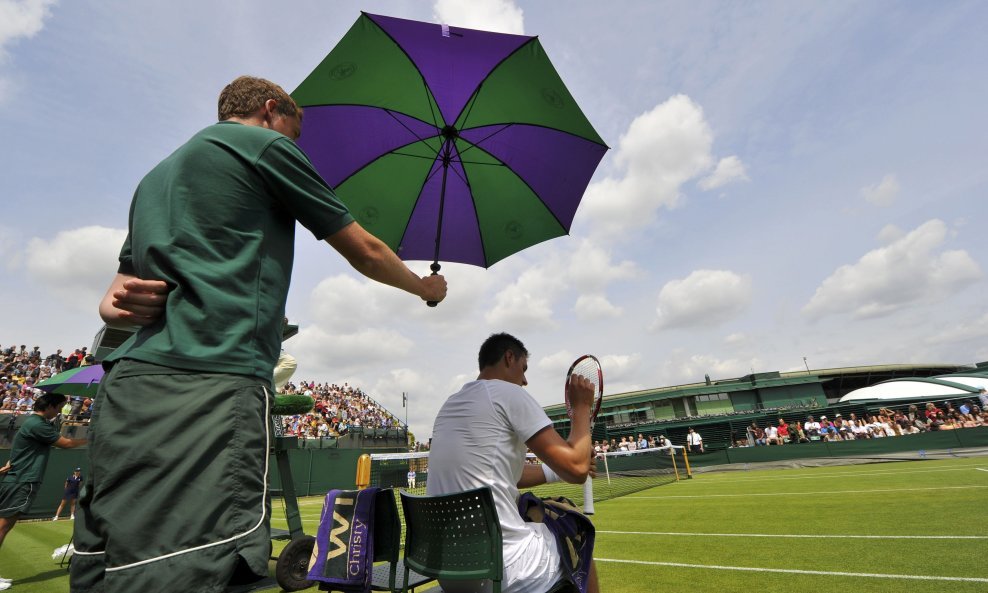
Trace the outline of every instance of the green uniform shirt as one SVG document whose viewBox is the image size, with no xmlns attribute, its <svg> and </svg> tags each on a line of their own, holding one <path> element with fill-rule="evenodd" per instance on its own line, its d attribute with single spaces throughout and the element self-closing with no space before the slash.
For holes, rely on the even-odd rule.
<svg viewBox="0 0 988 593">
<path fill-rule="evenodd" d="M 52 445 L 59 439 L 60 435 L 53 425 L 37 414 L 30 414 L 24 421 L 13 440 L 10 456 L 11 469 L 3 479 L 3 482 L 25 483 L 42 481 Z"/>
<path fill-rule="evenodd" d="M 203 130 L 154 168 L 141 182 L 132 201 L 128 235 L 120 255 L 120 272 L 141 278 L 165 280 L 172 288 L 162 321 L 139 331 L 107 359 L 128 358 L 180 369 L 253 375 L 270 381 L 280 349 L 285 304 L 292 269 L 295 221 L 299 221 L 321 241 L 354 220 L 294 141 L 273 130 L 223 121 Z"/>
</svg>

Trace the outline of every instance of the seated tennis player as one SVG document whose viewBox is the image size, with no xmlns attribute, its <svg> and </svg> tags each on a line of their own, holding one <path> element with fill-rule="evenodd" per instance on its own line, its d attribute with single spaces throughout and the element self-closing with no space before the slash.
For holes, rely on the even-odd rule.
<svg viewBox="0 0 988 593">
<path fill-rule="evenodd" d="M 502 530 L 504 570 L 502 588 L 503 593 L 544 593 L 566 577 L 554 536 L 545 524 L 525 522 L 518 512 L 519 489 L 560 480 L 572 483 L 584 483 L 591 470 L 590 410 L 595 390 L 590 382 L 577 376 L 569 388 L 572 407 L 572 431 L 565 441 L 554 429 L 551 421 L 533 397 L 525 390 L 528 352 L 518 338 L 503 333 L 490 336 L 480 348 L 478 380 L 467 383 L 444 403 L 435 420 L 429 466 L 428 495 L 446 494 L 486 486 L 491 488 Z M 491 591 L 490 581 L 439 581 L 447 593 Z M 591 564 L 586 592 L 599 592 L 595 567 Z M 526 447 L 544 462 L 540 465 L 525 463 Z"/>
</svg>

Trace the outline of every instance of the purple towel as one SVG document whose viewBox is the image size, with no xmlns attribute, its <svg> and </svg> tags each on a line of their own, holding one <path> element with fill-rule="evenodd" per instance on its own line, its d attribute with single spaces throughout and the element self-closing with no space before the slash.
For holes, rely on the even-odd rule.
<svg viewBox="0 0 988 593">
<path fill-rule="evenodd" d="M 319 581 L 332 585 L 331 590 L 349 593 L 364 593 L 370 591 L 373 572 L 373 535 L 374 501 L 380 488 L 368 488 L 360 491 L 332 490 L 326 495 L 309 570 L 308 579 Z"/>
<path fill-rule="evenodd" d="M 540 498 L 529 492 L 521 494 L 518 505 L 520 514 L 526 522 L 544 523 L 555 537 L 566 578 L 575 585 L 581 593 L 586 593 L 595 537 L 595 529 L 591 521 L 579 511 L 571 501 L 562 497 Z"/>
</svg>

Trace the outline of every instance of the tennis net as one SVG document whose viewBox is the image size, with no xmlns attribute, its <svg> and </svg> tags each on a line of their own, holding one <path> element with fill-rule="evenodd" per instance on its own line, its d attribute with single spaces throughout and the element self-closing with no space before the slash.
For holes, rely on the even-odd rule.
<svg viewBox="0 0 988 593">
<path fill-rule="evenodd" d="M 604 501 L 691 477 L 685 449 L 682 445 L 632 451 L 615 451 L 597 456 L 596 471 L 597 476 L 592 482 L 592 498 L 594 502 Z M 395 489 L 396 498 L 399 488 L 415 494 L 425 494 L 429 476 L 429 452 L 407 453 L 364 454 L 358 466 L 356 483 L 358 487 L 371 486 Z M 586 501 L 584 485 L 556 482 L 522 490 L 531 492 L 541 497 L 562 496 L 572 500 L 575 505 L 592 513 L 592 502 Z M 532 454 L 528 454 L 528 462 L 537 464 L 541 462 Z M 360 467 L 369 464 L 369 471 Z"/>
</svg>

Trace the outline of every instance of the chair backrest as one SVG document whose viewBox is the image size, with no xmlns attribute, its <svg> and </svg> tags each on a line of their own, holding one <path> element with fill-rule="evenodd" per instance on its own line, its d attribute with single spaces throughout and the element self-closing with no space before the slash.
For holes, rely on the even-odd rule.
<svg viewBox="0 0 988 593">
<path fill-rule="evenodd" d="M 388 590 L 396 591 L 396 575 L 400 552 L 401 525 L 393 489 L 382 489 L 378 494 L 375 501 L 374 538 L 374 562 L 385 561 L 389 563 L 389 577 Z"/>
<path fill-rule="evenodd" d="M 503 565 L 502 534 L 490 487 L 485 487 L 457 493 L 435 496 L 418 496 L 400 492 L 406 527 L 405 564 L 422 575 L 443 579 L 492 579 L 495 591 L 499 591 Z"/>
</svg>

